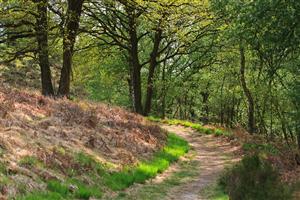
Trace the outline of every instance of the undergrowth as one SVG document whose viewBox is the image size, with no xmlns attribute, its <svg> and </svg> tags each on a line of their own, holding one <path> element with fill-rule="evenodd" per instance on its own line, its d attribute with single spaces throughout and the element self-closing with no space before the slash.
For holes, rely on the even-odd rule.
<svg viewBox="0 0 300 200">
<path fill-rule="evenodd" d="M 47 199 L 51 200 L 70 199 L 90 199 L 91 197 L 100 198 L 104 189 L 108 188 L 114 191 L 122 190 L 136 183 L 144 183 L 146 180 L 154 177 L 168 168 L 171 163 L 176 161 L 189 150 L 189 146 L 187 142 L 174 134 L 169 133 L 167 143 L 164 148 L 154 154 L 151 160 L 141 162 L 135 167 L 124 167 L 123 171 L 115 172 L 109 172 L 109 166 L 105 166 L 105 165 L 96 161 L 93 157 L 83 153 L 79 153 L 74 156 L 74 160 L 79 167 L 72 169 L 72 173 L 69 173 L 69 177 L 64 182 L 57 180 L 46 181 L 47 186 L 47 190 L 43 192 L 39 191 L 36 191 L 27 195 L 18 197 L 17 200 L 38 200 Z M 87 183 L 81 180 L 83 174 L 89 177 L 90 181 Z M 24 164 L 34 164 L 31 159 L 26 158 Z"/>
<path fill-rule="evenodd" d="M 292 192 L 289 188 L 280 181 L 278 172 L 265 160 L 258 155 L 253 155 L 244 157 L 240 163 L 227 171 L 220 180 L 220 184 L 232 200 L 241 200 L 239 199 L 248 200 L 275 200 L 287 200 L 292 198 L 291 196 Z"/>
<path fill-rule="evenodd" d="M 194 123 L 189 121 L 174 119 L 162 119 L 155 117 L 151 116 L 147 118 L 147 119 L 151 121 L 156 122 L 164 123 L 170 125 L 180 125 L 182 126 L 191 128 L 195 130 L 200 133 L 203 133 L 209 135 L 213 134 L 214 135 L 218 137 L 219 136 L 228 136 L 228 137 L 232 135 L 232 133 L 219 129 L 213 128 L 209 128 L 205 127 L 198 123 Z"/>
<path fill-rule="evenodd" d="M 253 152 L 260 153 L 266 153 L 272 155 L 277 155 L 279 154 L 279 150 L 274 146 L 271 144 L 263 144 L 249 143 L 245 143 L 242 145 L 242 149 L 247 153 Z"/>
</svg>

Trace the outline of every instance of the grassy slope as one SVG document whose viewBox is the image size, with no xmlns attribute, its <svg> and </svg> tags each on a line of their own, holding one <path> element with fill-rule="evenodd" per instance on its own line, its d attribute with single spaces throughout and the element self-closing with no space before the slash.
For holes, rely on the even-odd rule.
<svg viewBox="0 0 300 200">
<path fill-rule="evenodd" d="M 146 180 L 154 177 L 168 168 L 171 163 L 177 161 L 179 157 L 185 154 L 189 150 L 188 143 L 181 138 L 173 134 L 168 134 L 168 141 L 165 147 L 160 151 L 154 154 L 153 158 L 149 161 L 140 162 L 136 167 L 128 167 L 128 168 L 118 172 L 108 173 L 103 165 L 92 158 L 82 154 L 77 155 L 77 158 L 80 164 L 84 166 L 90 166 L 90 170 L 85 176 L 95 177 L 95 181 L 93 185 L 88 185 L 76 178 L 76 174 L 73 178 L 71 175 L 67 181 L 63 182 L 55 180 L 48 181 L 47 186 L 47 190 L 43 192 L 37 191 L 18 198 L 16 199 L 25 200 L 33 200 L 50 199 L 54 200 L 79 198 L 82 199 L 88 199 L 92 197 L 100 198 L 102 195 L 102 191 L 108 189 L 116 191 L 122 190 L 130 186 L 135 183 L 144 183 Z M 73 192 L 70 191 L 70 187 L 75 188 Z"/>
<path fill-rule="evenodd" d="M 137 182 L 141 183 L 166 169 L 171 163 L 175 161 L 188 150 L 188 143 L 173 134 L 168 134 L 159 127 L 140 116 L 129 112 L 119 107 L 84 101 L 71 101 L 64 99 L 53 99 L 44 97 L 35 92 L 26 92 L 6 87 L 0 85 L 0 135 L 1 139 L 0 144 L 0 198 L 37 199 L 87 199 L 91 197 L 100 198 L 104 193 L 122 190 Z"/>
</svg>

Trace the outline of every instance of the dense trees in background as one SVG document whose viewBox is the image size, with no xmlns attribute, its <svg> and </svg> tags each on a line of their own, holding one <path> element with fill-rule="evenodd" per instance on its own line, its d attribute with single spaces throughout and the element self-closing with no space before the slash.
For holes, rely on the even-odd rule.
<svg viewBox="0 0 300 200">
<path fill-rule="evenodd" d="M 44 95 L 63 97 L 85 97 L 97 101 L 102 101 L 127 107 L 143 115 L 154 115 L 163 117 L 187 119 L 230 126 L 244 126 L 251 134 L 262 134 L 271 140 L 277 137 L 282 138 L 289 144 L 296 144 L 300 139 L 300 88 L 299 84 L 300 42 L 300 2 L 296 0 L 260 0 L 254 1 L 214 0 L 166 0 L 156 1 L 134 0 L 76 0 L 61 1 L 41 0 L 24 1 L 1 0 L 0 15 L 0 55 L 1 77 L 5 77 L 3 81 L 13 81 L 16 75 L 28 77 L 29 72 L 40 72 L 40 78 L 35 75 L 31 77 L 36 83 L 40 79 L 40 86 Z M 29 84 L 27 79 L 21 83 Z M 9 78 L 12 73 L 14 78 Z"/>
</svg>

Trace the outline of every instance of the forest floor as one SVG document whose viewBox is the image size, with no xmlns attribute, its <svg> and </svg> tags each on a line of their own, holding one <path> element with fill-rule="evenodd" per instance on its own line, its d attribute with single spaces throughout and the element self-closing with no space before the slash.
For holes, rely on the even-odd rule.
<svg viewBox="0 0 300 200">
<path fill-rule="evenodd" d="M 172 132 L 182 137 L 190 143 L 191 150 L 187 155 L 176 164 L 172 166 L 166 171 L 144 185 L 136 185 L 130 188 L 123 193 L 119 194 L 120 195 L 114 199 L 135 199 L 156 200 L 160 199 L 173 200 L 193 200 L 216 199 L 219 198 L 210 196 L 208 190 L 216 190 L 214 187 L 219 177 L 226 167 L 231 165 L 240 160 L 240 157 L 235 152 L 239 152 L 239 147 L 233 145 L 221 138 L 215 137 L 212 135 L 199 134 L 190 128 L 179 126 L 162 125 L 163 128 L 170 132 Z"/>
</svg>

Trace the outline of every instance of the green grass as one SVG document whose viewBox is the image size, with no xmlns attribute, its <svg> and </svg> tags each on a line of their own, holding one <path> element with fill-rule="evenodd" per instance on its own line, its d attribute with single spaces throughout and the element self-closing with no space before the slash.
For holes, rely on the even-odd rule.
<svg viewBox="0 0 300 200">
<path fill-rule="evenodd" d="M 184 155 L 189 150 L 189 146 L 187 142 L 174 134 L 169 134 L 167 143 L 165 147 L 160 151 L 154 154 L 154 157 L 149 161 L 141 162 L 136 168 L 123 170 L 123 171 L 110 174 L 106 176 L 106 182 L 107 186 L 114 190 L 122 190 L 130 186 L 134 183 L 144 183 L 148 179 L 155 177 L 157 174 L 162 172 L 166 170 L 172 162 L 174 162 L 178 160 L 180 156 Z"/>
<path fill-rule="evenodd" d="M 34 167 L 32 166 L 42 165 L 42 163 L 38 160 L 39 159 L 33 156 L 24 156 L 19 162 L 20 165 L 23 166 Z"/>
<path fill-rule="evenodd" d="M 195 123 L 183 120 L 173 119 L 162 119 L 155 117 L 151 116 L 147 118 L 147 119 L 154 122 L 158 122 L 167 124 L 172 125 L 180 125 L 185 127 L 189 127 L 195 130 L 200 133 L 209 135 L 213 134 L 218 137 L 219 136 L 224 136 L 228 137 L 232 135 L 232 133 L 219 129 L 209 128 L 204 127 L 200 124 L 199 123 Z"/>
<path fill-rule="evenodd" d="M 65 199 L 58 194 L 59 193 L 51 192 L 41 192 L 37 191 L 32 193 L 24 197 L 20 197 L 16 199 L 18 200 L 61 200 Z"/>
<path fill-rule="evenodd" d="M 73 195 L 76 199 L 89 199 L 90 197 L 101 198 L 102 196 L 102 192 L 100 187 L 99 189 L 99 185 L 87 185 L 81 181 L 77 179 L 70 179 L 69 178 L 68 183 L 73 185 L 77 187 L 77 191 L 76 189 Z M 98 184 L 102 185 L 99 183 L 98 183 Z"/>
<path fill-rule="evenodd" d="M 168 168 L 171 163 L 176 161 L 189 150 L 189 146 L 187 142 L 174 134 L 170 133 L 165 147 L 158 152 L 154 154 L 151 160 L 141 162 L 135 167 L 128 167 L 119 172 L 109 172 L 108 166 L 98 162 L 91 156 L 84 153 L 76 153 L 73 160 L 80 166 L 75 169 L 73 169 L 66 181 L 62 182 L 58 180 L 51 180 L 47 182 L 47 190 L 43 192 L 38 191 L 16 198 L 18 200 L 34 200 L 51 199 L 55 200 L 66 199 L 89 199 L 90 197 L 101 198 L 103 188 L 110 188 L 111 190 L 118 191 L 125 189 L 135 183 L 144 183 L 146 180 L 154 177 Z M 36 165 L 37 161 L 31 157 L 26 157 L 23 161 L 23 165 Z M 92 183 L 87 184 L 84 182 L 79 180 L 83 174 L 91 179 Z M 74 189 L 69 189 L 72 185 Z"/>
<path fill-rule="evenodd" d="M 60 196 L 65 197 L 68 195 L 69 191 L 68 185 L 65 184 L 57 180 L 52 180 L 48 182 L 47 189 L 52 192 L 55 193 L 59 194 Z"/>
<path fill-rule="evenodd" d="M 215 184 L 205 189 L 204 192 L 203 192 L 206 198 L 212 200 L 229 200 L 229 196 L 225 193 L 221 186 L 217 184 Z"/>
<path fill-rule="evenodd" d="M 199 162 L 192 160 L 188 159 L 190 160 L 183 160 L 179 161 L 178 166 L 178 170 L 176 170 L 176 172 L 165 178 L 162 182 L 156 183 L 147 184 L 140 187 L 136 190 L 130 191 L 130 193 L 122 192 L 120 192 L 118 196 L 114 199 L 117 200 L 129 200 L 144 199 L 151 200 L 164 199 L 169 191 L 176 186 L 181 185 L 183 185 L 188 182 L 192 180 L 195 176 L 199 175 Z"/>
</svg>

